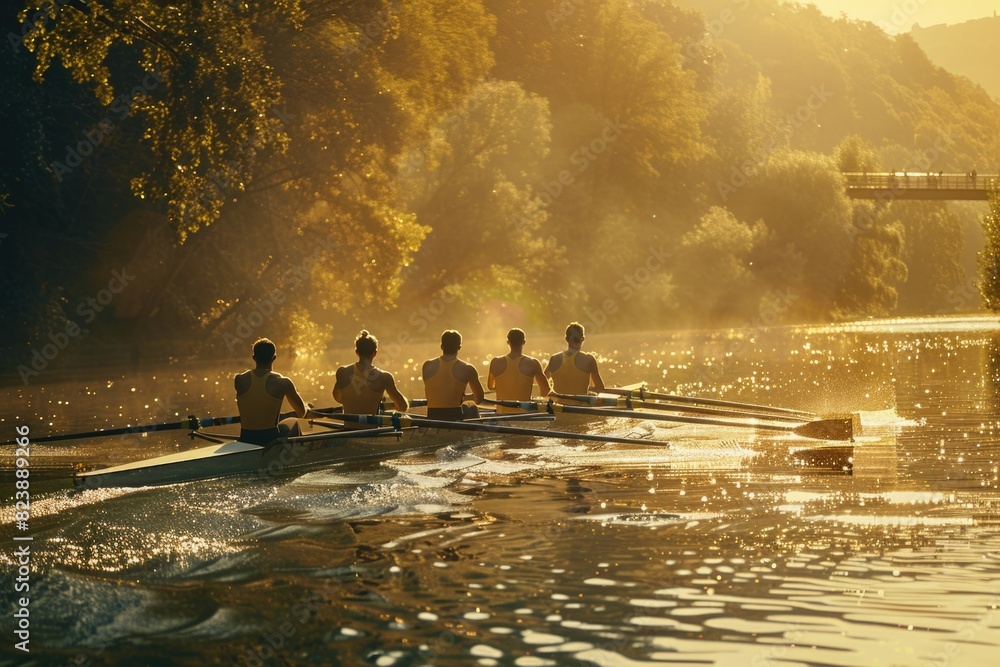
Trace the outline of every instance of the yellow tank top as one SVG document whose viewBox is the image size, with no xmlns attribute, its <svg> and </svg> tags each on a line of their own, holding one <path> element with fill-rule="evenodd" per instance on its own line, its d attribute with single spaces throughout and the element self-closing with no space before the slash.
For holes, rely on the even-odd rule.
<svg viewBox="0 0 1000 667">
<path fill-rule="evenodd" d="M 455 378 L 452 371 L 457 359 L 446 361 L 440 357 L 439 369 L 433 377 L 424 379 L 427 408 L 454 408 L 462 404 L 467 383 L 461 382 Z"/>
<path fill-rule="evenodd" d="M 271 373 L 260 376 L 252 369 L 250 373 L 251 385 L 245 393 L 237 397 L 238 408 L 241 419 L 241 428 L 251 430 L 257 430 L 273 428 L 277 425 L 283 398 L 276 398 L 266 392 L 266 382 Z"/>
<path fill-rule="evenodd" d="M 345 414 L 366 414 L 370 415 L 377 414 L 384 392 L 375 392 L 368 385 L 369 376 L 374 369 L 370 368 L 362 372 L 355 363 L 354 372 L 350 384 L 341 390 L 341 402 Z"/>
<path fill-rule="evenodd" d="M 495 388 L 497 400 L 508 400 L 525 401 L 530 400 L 534 378 L 530 375 L 525 375 L 519 368 L 519 362 L 524 355 L 513 356 L 508 353 L 506 369 L 495 377 Z M 524 411 L 517 408 L 511 408 L 503 406 L 497 406 L 496 412 L 502 414 L 519 413 Z"/>
<path fill-rule="evenodd" d="M 551 374 L 553 390 L 557 393 L 582 395 L 588 393 L 590 381 L 590 373 L 579 369 L 575 362 L 577 351 L 562 351 L 562 361 L 559 367 Z"/>
</svg>

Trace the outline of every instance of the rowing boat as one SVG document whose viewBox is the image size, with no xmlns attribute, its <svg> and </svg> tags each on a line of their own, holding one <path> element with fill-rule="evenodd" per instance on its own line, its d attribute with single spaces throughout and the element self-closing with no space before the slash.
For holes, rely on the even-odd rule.
<svg viewBox="0 0 1000 667">
<path fill-rule="evenodd" d="M 821 433 L 798 433 L 804 426 L 768 425 L 755 422 L 737 422 L 602 408 L 554 405 L 550 401 L 548 420 L 558 414 L 561 427 L 576 427 L 585 432 L 549 431 L 506 425 L 512 420 L 545 418 L 540 414 L 493 415 L 463 422 L 441 422 L 414 415 L 329 415 L 328 419 L 364 423 L 372 428 L 352 430 L 337 422 L 299 419 L 301 435 L 286 438 L 268 446 L 246 443 L 232 437 L 216 436 L 195 430 L 192 435 L 213 441 L 209 446 L 97 470 L 75 473 L 73 482 L 77 488 L 153 486 L 240 474 L 252 474 L 265 478 L 275 477 L 286 469 L 388 457 L 451 446 L 466 447 L 505 435 L 564 437 L 590 441 L 662 446 L 669 444 L 652 440 L 587 433 L 590 423 L 620 416 L 625 419 L 651 419 L 703 424 L 786 430 L 810 437 L 831 438 L 831 429 L 822 429 Z M 851 437 L 851 423 L 837 425 L 835 437 Z M 516 403 L 509 407 L 540 409 L 539 403 Z"/>
<path fill-rule="evenodd" d="M 488 439 L 485 434 L 412 427 L 404 428 L 389 427 L 360 430 L 347 430 L 319 425 L 308 420 L 299 420 L 301 435 L 289 437 L 269 446 L 254 445 L 235 439 L 202 434 L 197 435 L 216 442 L 208 446 L 96 470 L 76 473 L 73 479 L 74 486 L 81 489 L 112 487 L 154 486 L 241 474 L 250 474 L 262 478 L 276 477 L 288 469 L 326 464 L 383 458 L 447 446 L 468 446 Z"/>
<path fill-rule="evenodd" d="M 78 489 L 154 486 L 249 473 L 265 479 L 275 477 L 287 469 L 384 458 L 450 446 L 463 448 L 494 439 L 499 435 L 566 437 L 599 442 L 657 445 L 668 444 L 650 440 L 509 426 L 508 422 L 526 419 L 547 424 L 553 421 L 551 415 L 520 415 L 488 416 L 477 420 L 449 423 L 412 416 L 384 415 L 386 426 L 352 431 L 323 420 L 298 419 L 301 435 L 286 438 L 266 447 L 195 431 L 194 435 L 215 442 L 208 446 L 96 470 L 75 473 L 73 483 Z"/>
</svg>

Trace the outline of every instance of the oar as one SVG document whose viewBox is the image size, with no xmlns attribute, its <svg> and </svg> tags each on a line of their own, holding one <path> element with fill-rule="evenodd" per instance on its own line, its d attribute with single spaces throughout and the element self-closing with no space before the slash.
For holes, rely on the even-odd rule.
<svg viewBox="0 0 1000 667">
<path fill-rule="evenodd" d="M 703 405 L 741 409 L 794 416 L 804 419 L 812 419 L 817 416 L 813 413 L 799 410 L 775 407 L 757 404 L 726 401 L 715 399 L 692 397 L 645 391 L 645 389 L 633 390 L 614 388 L 604 388 L 604 392 L 618 395 L 635 397 L 637 395 L 642 400 L 648 399 L 662 400 L 694 405 Z"/>
<path fill-rule="evenodd" d="M 410 426 L 488 433 L 574 439 L 607 443 L 618 443 L 644 445 L 660 445 L 670 447 L 669 443 L 636 438 L 629 438 L 539 429 L 533 429 L 503 425 L 437 420 L 397 413 L 392 415 L 330 415 L 333 419 L 360 423 L 378 427 L 389 425 L 399 428 Z M 334 423 L 315 420 L 311 422 L 321 426 L 334 427 Z"/>
<path fill-rule="evenodd" d="M 491 415 L 484 415 L 479 417 L 463 419 L 467 423 L 491 422 L 500 421 L 506 422 L 519 421 L 551 421 L 555 419 L 554 415 L 547 412 L 523 412 L 523 413 Z"/>
<path fill-rule="evenodd" d="M 182 421 L 157 424 L 141 425 L 67 434 L 61 434 L 30 438 L 32 443 L 49 442 L 96 437 L 102 437 L 173 430 L 190 430 L 195 431 L 200 428 L 233 424 L 239 424 L 241 420 L 240 416 L 234 416 L 198 418 L 194 415 L 189 415 L 187 419 Z M 340 408 L 315 408 L 309 407 L 309 411 L 324 412 L 328 410 L 335 410 Z M 279 419 L 296 416 L 294 412 L 288 412 L 279 414 Z M 5 442 L 6 446 L 15 442 Z"/>
<path fill-rule="evenodd" d="M 409 407 L 427 407 L 427 399 L 423 398 L 415 398 L 410 400 L 409 401 Z M 463 402 L 468 401 L 473 401 L 475 397 L 470 394 L 465 394 L 463 397 Z M 485 393 L 493 393 L 493 391 L 488 391 Z M 490 399 L 483 399 L 488 401 Z"/>
<path fill-rule="evenodd" d="M 715 408 L 682 404 L 673 404 L 631 399 L 625 396 L 576 395 L 562 394 L 552 392 L 551 396 L 574 401 L 579 403 L 596 407 L 620 407 L 629 409 L 642 408 L 665 411 L 739 418 L 757 419 L 784 422 L 803 423 L 807 418 L 782 414 L 772 414 L 761 412 L 738 411 L 733 409 Z"/>
<path fill-rule="evenodd" d="M 95 437 L 100 437 L 161 431 L 186 429 L 197 430 L 202 427 L 217 426 L 240 423 L 240 416 L 197 418 L 193 415 L 189 415 L 187 419 L 183 421 L 157 424 L 141 425 L 67 434 L 51 435 L 31 438 L 32 443 L 48 442 Z"/>
<path fill-rule="evenodd" d="M 651 420 L 733 427 L 740 427 L 793 433 L 805 437 L 828 440 L 850 440 L 853 436 L 852 419 L 835 419 L 814 421 L 797 426 L 762 423 L 756 420 L 740 422 L 709 418 L 633 411 L 621 409 L 565 405 L 553 402 L 548 405 L 553 412 Z"/>
</svg>

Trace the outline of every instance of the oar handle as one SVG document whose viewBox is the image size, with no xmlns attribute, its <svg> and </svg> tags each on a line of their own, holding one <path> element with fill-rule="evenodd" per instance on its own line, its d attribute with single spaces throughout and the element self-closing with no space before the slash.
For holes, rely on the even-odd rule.
<svg viewBox="0 0 1000 667">
<path fill-rule="evenodd" d="M 629 396 L 604 396 L 589 394 L 579 395 L 550 392 L 549 396 L 566 400 L 574 401 L 578 403 L 595 407 L 620 407 L 632 409 L 632 398 Z"/>
<path fill-rule="evenodd" d="M 543 408 L 546 404 L 546 400 L 540 400 L 518 401 L 502 399 L 484 399 L 483 403 L 487 404 L 530 411 L 536 411 Z"/>
</svg>

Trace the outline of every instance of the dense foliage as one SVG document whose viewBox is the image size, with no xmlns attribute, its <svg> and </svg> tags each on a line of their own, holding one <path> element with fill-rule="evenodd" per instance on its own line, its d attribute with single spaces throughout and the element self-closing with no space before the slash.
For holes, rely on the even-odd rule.
<svg viewBox="0 0 1000 667">
<path fill-rule="evenodd" d="M 932 65 L 909 36 L 890 37 L 870 24 L 831 19 L 806 6 L 709 0 L 600 0 L 558 3 L 541 0 L 365 0 L 357 2 L 201 0 L 42 0 L 3 13 L 0 98 L 9 137 L 0 168 L 0 244 L 10 370 L 75 326 L 92 343 L 75 350 L 144 348 L 184 340 L 183 352 L 245 353 L 247 341 L 263 333 L 290 341 L 299 352 L 319 348 L 358 324 L 428 338 L 447 326 L 530 326 L 556 329 L 572 318 L 598 328 L 747 324 L 778 299 L 785 322 L 934 311 L 967 279 L 963 232 L 968 220 L 944 205 L 871 204 L 846 198 L 841 170 L 964 171 L 998 153 L 1000 107 L 981 89 Z"/>
</svg>

